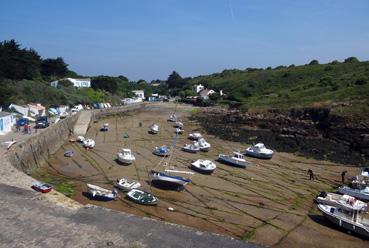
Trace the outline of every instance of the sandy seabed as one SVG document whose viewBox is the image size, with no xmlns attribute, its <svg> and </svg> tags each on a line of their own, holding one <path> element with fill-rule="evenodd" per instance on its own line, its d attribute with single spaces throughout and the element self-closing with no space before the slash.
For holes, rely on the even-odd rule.
<svg viewBox="0 0 369 248">
<path fill-rule="evenodd" d="M 329 223 L 317 210 L 312 200 L 320 191 L 330 190 L 339 183 L 341 171 L 348 170 L 348 176 L 353 176 L 359 171 L 355 168 L 301 157 L 286 153 L 277 152 L 271 160 L 262 160 L 247 158 L 253 164 L 246 169 L 236 168 L 216 162 L 217 168 L 212 175 L 204 175 L 196 173 L 192 177 L 193 182 L 180 192 L 161 189 L 148 185 L 148 172 L 152 169 L 162 169 L 162 158 L 152 154 L 153 147 L 173 144 L 174 130 L 173 123 L 167 121 L 169 114 L 175 111 L 184 123 L 184 133 L 177 138 L 175 151 L 170 165 L 177 169 L 189 170 L 190 161 L 202 158 L 215 160 L 219 154 L 245 150 L 247 144 L 226 141 L 204 133 L 200 125 L 188 118 L 199 109 L 184 105 L 176 105 L 169 103 L 159 103 L 148 106 L 143 110 L 99 120 L 90 127 L 85 137 L 95 139 L 96 145 L 94 149 L 86 150 L 78 143 L 67 143 L 53 156 L 49 159 L 48 164 L 36 171 L 34 177 L 42 179 L 45 175 L 65 178 L 73 185 L 75 192 L 73 199 L 83 204 L 93 204 L 129 213 L 193 227 L 199 229 L 231 236 L 264 245 L 278 247 L 369 247 L 369 242 L 358 236 L 351 235 Z M 126 199 L 122 192 L 116 201 L 106 202 L 94 201 L 85 196 L 87 182 L 111 189 L 115 180 L 122 177 L 140 181 L 144 190 L 151 192 L 160 199 L 158 206 L 144 206 L 136 204 Z M 210 151 L 193 154 L 180 151 L 183 145 L 190 142 L 187 138 L 190 131 L 200 131 L 212 147 Z M 117 152 L 123 148 L 131 148 L 137 160 L 132 165 L 126 166 L 116 162 Z M 159 124 L 160 132 L 156 135 L 148 134 L 148 127 L 153 123 Z M 306 173 L 310 167 L 316 175 L 316 180 L 310 181 Z M 64 150 L 72 150 L 76 153 L 71 159 L 63 156 Z M 109 123 L 109 131 L 103 133 L 99 130 L 103 123 Z M 174 208 L 175 212 L 167 211 L 168 207 Z"/>
</svg>

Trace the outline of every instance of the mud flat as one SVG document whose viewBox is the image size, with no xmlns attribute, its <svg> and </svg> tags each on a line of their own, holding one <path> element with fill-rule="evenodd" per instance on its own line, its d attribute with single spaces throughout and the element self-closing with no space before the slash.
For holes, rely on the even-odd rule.
<svg viewBox="0 0 369 248">
<path fill-rule="evenodd" d="M 192 178 L 193 182 L 182 192 L 168 191 L 150 186 L 147 182 L 149 170 L 160 165 L 161 158 L 152 154 L 152 150 L 156 146 L 173 144 L 174 128 L 166 119 L 175 108 L 175 104 L 162 104 L 148 105 L 144 109 L 95 121 L 88 130 L 86 137 L 92 138 L 97 142 L 93 150 L 84 150 L 79 143 L 66 143 L 48 160 L 47 164 L 34 172 L 33 176 L 42 180 L 46 177 L 61 178 L 71 184 L 76 192 L 71 198 L 83 204 L 93 204 L 133 214 L 185 225 L 199 229 L 227 235 L 259 244 L 277 247 L 364 247 L 369 245 L 369 241 L 365 241 L 361 237 L 350 235 L 329 224 L 319 213 L 313 203 L 313 198 L 318 192 L 331 189 L 339 184 L 341 170 L 348 170 L 348 176 L 356 175 L 358 169 L 329 162 L 300 157 L 287 153 L 277 152 L 272 160 L 260 160 L 248 158 L 253 164 L 250 168 L 240 169 L 217 163 L 217 170 L 210 176 L 196 173 Z M 184 105 L 178 105 L 175 110 L 184 123 L 185 133 L 178 138 L 172 164 L 175 168 L 186 169 L 192 160 L 203 158 L 215 160 L 219 153 L 225 153 L 237 150 L 242 151 L 248 146 L 242 143 L 223 140 L 207 133 L 190 116 L 197 112 L 197 109 Z M 157 207 L 140 206 L 129 201 L 121 194 L 118 200 L 110 202 L 93 201 L 85 196 L 86 183 L 92 183 L 107 188 L 112 188 L 113 182 L 121 176 L 140 181 L 144 189 L 153 193 L 161 200 Z M 186 143 L 190 142 L 187 138 L 188 133 L 193 130 L 200 131 L 212 145 L 210 152 L 193 154 L 183 152 L 179 149 Z M 131 148 L 136 158 L 136 162 L 129 166 L 119 165 L 116 161 L 116 154 L 122 147 Z M 160 126 L 160 134 L 154 135 L 148 134 L 148 126 L 157 122 Z M 315 181 L 309 181 L 307 173 L 308 168 L 313 170 L 317 177 Z M 75 150 L 75 156 L 70 159 L 63 156 L 64 150 Z M 109 132 L 100 132 L 99 128 L 107 121 L 110 126 Z M 172 213 L 166 209 L 172 207 L 176 210 Z"/>
</svg>

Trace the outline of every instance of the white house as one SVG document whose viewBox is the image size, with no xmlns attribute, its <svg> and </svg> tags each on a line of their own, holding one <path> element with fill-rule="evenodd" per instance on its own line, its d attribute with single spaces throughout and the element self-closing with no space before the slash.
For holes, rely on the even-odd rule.
<svg viewBox="0 0 369 248">
<path fill-rule="evenodd" d="M 136 97 L 141 98 L 143 101 L 145 99 L 144 92 L 144 90 L 133 90 L 132 92 L 134 93 Z"/>
<path fill-rule="evenodd" d="M 50 83 L 51 86 L 56 87 L 57 87 L 60 80 L 67 80 L 74 84 L 73 85 L 73 86 L 78 88 L 87 87 L 91 87 L 91 79 L 89 78 L 83 78 L 79 79 L 71 78 L 66 78 L 58 80 L 57 80 Z"/>
<path fill-rule="evenodd" d="M 4 112 L 0 112 L 0 135 L 3 135 L 11 131 L 12 126 L 15 124 L 16 120 L 13 115 L 12 113 Z"/>
<path fill-rule="evenodd" d="M 204 89 L 206 90 L 202 90 L 200 93 L 201 97 L 204 99 L 209 99 L 209 95 L 216 93 L 215 91 L 211 89 L 210 90 L 208 89 Z"/>
<path fill-rule="evenodd" d="M 194 85 L 192 88 L 194 92 L 198 93 L 205 89 L 205 87 L 203 85 L 199 84 L 198 85 Z"/>
</svg>

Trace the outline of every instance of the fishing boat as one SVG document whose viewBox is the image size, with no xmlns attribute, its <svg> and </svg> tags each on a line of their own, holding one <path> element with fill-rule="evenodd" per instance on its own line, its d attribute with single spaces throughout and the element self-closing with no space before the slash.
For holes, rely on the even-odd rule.
<svg viewBox="0 0 369 248">
<path fill-rule="evenodd" d="M 168 119 L 168 121 L 172 122 L 176 122 L 177 121 L 177 117 L 174 113 L 170 115 Z"/>
<path fill-rule="evenodd" d="M 83 143 L 85 141 L 85 137 L 81 136 L 78 136 L 77 139 L 77 141 Z"/>
<path fill-rule="evenodd" d="M 361 174 L 361 176 L 365 177 L 369 177 L 369 167 L 365 167 L 367 168 L 362 169 Z"/>
<path fill-rule="evenodd" d="M 339 187 L 338 191 L 342 194 L 346 194 L 362 200 L 369 201 L 369 186 L 363 185 L 361 187 L 355 188 L 344 186 Z"/>
<path fill-rule="evenodd" d="M 172 173 L 179 173 L 194 174 L 190 172 L 181 171 L 169 170 L 165 170 L 165 172 L 161 172 L 153 170 L 152 169 L 149 173 L 149 178 L 150 182 L 154 185 L 171 189 L 181 190 L 186 185 L 192 181 L 191 179 L 180 176 L 172 175 L 168 173 L 174 172 Z"/>
<path fill-rule="evenodd" d="M 176 134 L 183 134 L 184 130 L 181 128 L 176 128 L 175 131 Z"/>
<path fill-rule="evenodd" d="M 265 147 L 266 146 L 262 143 L 258 143 L 254 145 L 247 148 L 245 152 L 246 154 L 246 155 L 258 158 L 267 159 L 271 159 L 274 153 L 274 151 Z"/>
<path fill-rule="evenodd" d="M 186 152 L 195 153 L 201 150 L 200 149 L 200 148 L 197 142 L 193 144 L 185 144 L 182 149 L 182 150 Z"/>
<path fill-rule="evenodd" d="M 159 201 L 158 198 L 151 194 L 147 192 L 137 189 L 131 189 L 127 194 L 127 198 L 139 204 L 146 205 L 157 205 L 158 201 Z"/>
<path fill-rule="evenodd" d="M 347 230 L 364 236 L 369 239 L 369 219 L 367 214 L 360 208 L 353 207 L 348 210 L 339 206 L 333 206 L 322 204 L 318 204 L 318 208 L 327 219 L 334 224 Z"/>
<path fill-rule="evenodd" d="M 154 154 L 160 156 L 169 156 L 170 150 L 167 146 L 163 146 L 159 147 L 155 147 L 153 153 Z"/>
<path fill-rule="evenodd" d="M 117 197 L 118 193 L 116 190 L 117 189 L 109 190 L 108 190 L 98 186 L 90 184 L 87 184 L 87 191 L 89 195 L 93 198 L 101 200 L 113 200 Z"/>
<path fill-rule="evenodd" d="M 114 185 L 115 187 L 124 191 L 129 191 L 133 189 L 136 189 L 141 187 L 141 184 L 139 182 L 133 181 L 129 181 L 128 179 L 122 178 L 121 179 L 117 179 L 117 180 Z"/>
<path fill-rule="evenodd" d="M 129 149 L 123 148 L 117 155 L 117 157 L 118 161 L 124 164 L 131 164 L 134 160 L 135 162 L 135 156 L 132 154 L 131 149 Z"/>
<path fill-rule="evenodd" d="M 110 124 L 107 123 L 103 124 L 103 125 L 100 129 L 100 131 L 104 131 L 102 132 L 108 131 L 109 127 L 109 125 Z"/>
<path fill-rule="evenodd" d="M 83 142 L 83 146 L 86 148 L 94 148 L 95 144 L 95 141 L 92 139 L 85 139 Z"/>
<path fill-rule="evenodd" d="M 350 210 L 351 208 L 362 209 L 367 209 L 367 204 L 362 201 L 356 199 L 355 197 L 347 195 L 343 195 L 334 193 L 331 193 L 321 192 L 315 199 L 318 204 L 321 204 L 333 206 L 340 207 L 346 210 Z"/>
<path fill-rule="evenodd" d="M 149 128 L 149 133 L 154 134 L 158 134 L 159 132 L 159 126 L 156 124 L 152 124 Z"/>
<path fill-rule="evenodd" d="M 216 168 L 216 167 L 215 163 L 210 160 L 207 160 L 199 159 L 197 160 L 192 162 L 191 164 L 191 168 L 201 173 L 205 174 L 209 174 L 213 173 Z"/>
<path fill-rule="evenodd" d="M 183 124 L 181 121 L 176 121 L 174 125 L 174 127 L 181 128 L 182 129 L 184 125 Z"/>
<path fill-rule="evenodd" d="M 239 152 L 233 152 L 233 154 L 227 155 L 223 154 L 219 154 L 218 160 L 223 163 L 228 164 L 233 166 L 242 168 L 246 168 L 246 166 L 250 165 L 250 162 L 249 162 L 245 160 L 243 155 Z"/>
<path fill-rule="evenodd" d="M 200 140 L 199 138 L 197 142 L 196 142 L 199 147 L 201 151 L 206 151 L 206 152 L 210 150 L 211 146 L 211 144 L 207 142 L 204 138 L 200 138 Z"/>
<path fill-rule="evenodd" d="M 35 181 L 34 183 L 33 181 L 31 188 L 39 192 L 43 193 L 47 193 L 51 191 L 53 187 L 50 185 L 46 183 L 38 182 L 40 181 Z"/>
<path fill-rule="evenodd" d="M 196 132 L 192 133 L 190 133 L 188 137 L 188 138 L 193 140 L 197 140 L 203 137 L 201 134 L 202 133 Z"/>
<path fill-rule="evenodd" d="M 64 152 L 64 156 L 66 157 L 70 157 L 74 156 L 74 151 L 70 150 L 68 150 Z"/>
</svg>

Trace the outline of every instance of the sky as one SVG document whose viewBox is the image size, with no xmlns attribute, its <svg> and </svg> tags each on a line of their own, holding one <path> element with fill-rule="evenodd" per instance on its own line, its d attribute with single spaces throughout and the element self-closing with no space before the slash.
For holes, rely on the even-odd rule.
<svg viewBox="0 0 369 248">
<path fill-rule="evenodd" d="M 39 0 L 2 0 L 0 6 L 0 40 L 16 39 L 24 47 L 36 49 L 43 58 L 63 57 L 70 69 L 82 75 L 94 76 L 98 75 L 125 76 L 132 80 L 145 80 L 166 79 L 171 72 L 175 70 L 183 77 L 203 75 L 219 72 L 225 69 L 244 69 L 248 67 L 262 67 L 309 63 L 313 58 L 325 63 L 336 59 L 341 61 L 353 55 L 361 60 L 369 60 L 369 0 L 193 0 L 65 0 L 61 1 Z"/>
</svg>

